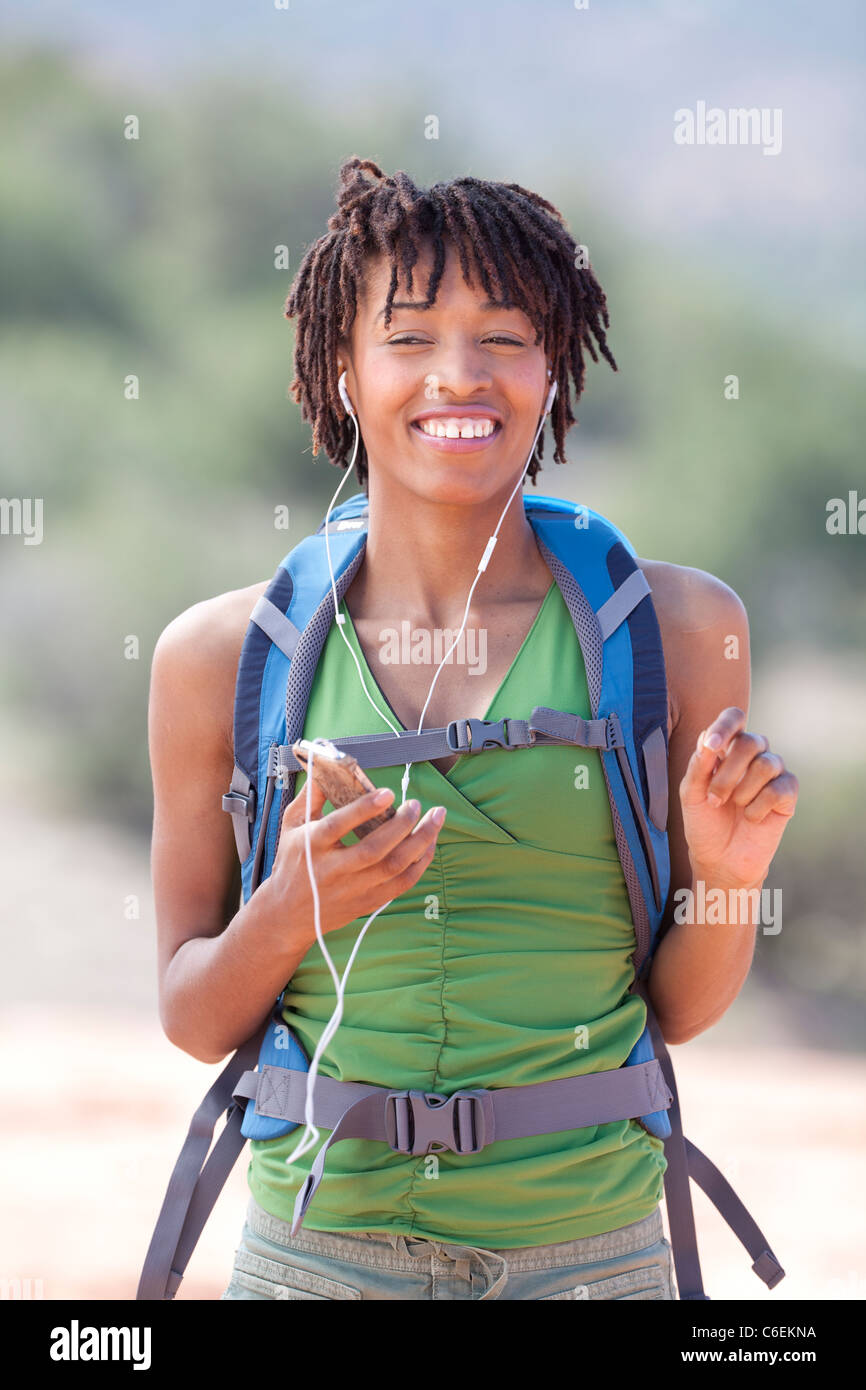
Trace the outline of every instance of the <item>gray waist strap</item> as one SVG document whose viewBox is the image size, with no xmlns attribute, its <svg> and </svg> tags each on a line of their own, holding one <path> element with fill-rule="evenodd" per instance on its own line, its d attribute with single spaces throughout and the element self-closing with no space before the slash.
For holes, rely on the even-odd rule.
<svg viewBox="0 0 866 1390">
<path fill-rule="evenodd" d="M 579 1128 L 632 1118 L 668 1108 L 673 1098 L 656 1059 L 638 1065 L 523 1086 L 490 1090 L 463 1090 L 447 1096 L 419 1091 L 398 1091 L 323 1077 L 316 1078 L 313 1113 L 314 1123 L 333 1131 L 318 1152 L 310 1173 L 296 1199 L 292 1231 L 296 1233 L 321 1180 L 329 1146 L 346 1138 L 386 1141 L 394 1151 L 415 1155 L 448 1149 L 460 1154 L 478 1153 L 491 1142 Z M 232 1094 L 236 1100 L 255 1097 L 257 1114 L 299 1123 L 304 1119 L 307 1073 L 265 1064 L 260 1072 L 246 1071 Z"/>
</svg>

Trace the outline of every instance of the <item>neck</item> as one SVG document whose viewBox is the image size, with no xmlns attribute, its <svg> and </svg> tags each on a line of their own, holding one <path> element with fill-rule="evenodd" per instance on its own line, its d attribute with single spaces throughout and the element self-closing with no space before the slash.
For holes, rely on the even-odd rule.
<svg viewBox="0 0 866 1390">
<path fill-rule="evenodd" d="M 514 485 L 487 501 L 467 507 L 431 501 L 395 488 L 390 478 L 382 488 L 374 473 L 368 474 L 369 522 L 365 557 L 350 587 L 354 610 L 371 619 L 393 619 L 398 608 L 400 617 L 417 618 L 440 627 L 459 625 L 479 564 Z M 552 580 L 524 511 L 523 493 L 520 487 L 513 497 L 500 526 L 492 555 L 474 590 L 469 616 L 491 604 L 504 604 L 546 593 Z"/>
</svg>

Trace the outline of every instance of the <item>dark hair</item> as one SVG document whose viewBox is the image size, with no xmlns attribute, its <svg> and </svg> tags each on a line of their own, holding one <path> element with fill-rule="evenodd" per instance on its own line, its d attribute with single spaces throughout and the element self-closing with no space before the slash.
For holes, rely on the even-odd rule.
<svg viewBox="0 0 866 1390">
<path fill-rule="evenodd" d="M 590 268 L 577 265 L 577 247 L 556 207 L 539 195 L 520 186 L 465 177 L 419 189 L 403 170 L 388 178 L 374 161 L 352 157 L 340 166 L 337 211 L 328 220 L 328 231 L 308 248 L 286 299 L 285 318 L 298 317 L 291 396 L 302 405 L 302 418 L 312 423 L 313 455 L 322 447 L 335 466 L 348 467 L 355 431 L 338 395 L 337 351 L 339 339 L 348 337 L 356 312 L 365 255 L 381 253 L 390 257 L 391 275 L 384 326 L 389 323 L 401 265 L 409 291 L 422 240 L 432 239 L 434 260 L 426 297 L 428 308 L 434 302 L 445 264 L 444 236 L 450 238 L 457 250 L 465 283 L 471 288 L 470 259 L 488 296 L 522 309 L 536 327 L 536 344 L 542 335 L 557 391 L 550 417 L 555 439 L 554 462 L 565 463 L 564 440 L 569 427 L 577 422 L 570 405 L 568 379 L 571 374 L 579 400 L 584 384 L 583 346 L 598 361 L 593 339 L 614 371 L 618 368 L 605 340 L 609 322 L 605 296 Z M 366 490 L 367 458 L 362 438 L 355 463 L 359 484 Z M 534 455 L 527 470 L 534 484 L 540 465 Z M 543 450 L 543 431 L 537 445 L 539 457 Z"/>
</svg>

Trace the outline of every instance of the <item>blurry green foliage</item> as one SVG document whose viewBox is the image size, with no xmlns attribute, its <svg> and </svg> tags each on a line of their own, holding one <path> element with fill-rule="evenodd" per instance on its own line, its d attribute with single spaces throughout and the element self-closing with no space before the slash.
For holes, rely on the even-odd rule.
<svg viewBox="0 0 866 1390">
<path fill-rule="evenodd" d="M 0 553 L 4 591 L 2 697 L 30 712 L 36 727 L 63 748 L 53 793 L 72 807 L 85 795 L 100 813 L 147 829 L 152 814 L 145 725 L 150 656 L 158 633 L 173 616 L 200 598 L 269 578 L 283 554 L 317 524 L 340 477 L 322 454 L 313 462 L 308 428 L 289 398 L 293 328 L 281 317 L 285 296 L 306 246 L 326 229 L 339 160 L 352 152 L 373 155 L 388 169 L 408 166 L 422 183 L 449 173 L 415 166 L 400 145 L 400 122 L 335 114 L 242 82 L 194 80 L 164 97 L 101 83 L 58 52 L 13 54 L 0 69 L 4 140 L 0 174 L 3 339 L 0 345 L 0 403 L 5 425 L 2 495 L 44 497 L 44 544 L 33 548 L 4 537 Z M 862 382 L 854 367 L 815 348 L 808 327 L 816 305 L 803 267 L 803 334 L 794 340 L 777 328 L 758 300 L 702 263 L 689 264 L 614 225 L 596 199 L 570 176 L 542 191 L 560 206 L 606 290 L 618 373 L 591 363 L 569 448 L 570 469 L 555 468 L 549 438 L 536 492 L 578 496 L 612 516 L 643 554 L 711 570 L 737 590 L 749 610 L 756 672 L 764 651 L 803 635 L 820 648 L 862 647 L 866 618 L 866 539 L 826 534 L 826 501 L 866 482 L 862 461 Z M 831 965 L 815 929 L 790 930 L 785 970 L 842 991 L 866 974 L 850 935 L 862 931 L 862 851 L 851 823 L 852 785 L 829 782 L 819 815 L 803 810 L 782 850 L 787 894 L 812 924 L 824 910 L 843 923 Z M 274 530 L 274 507 L 291 507 L 291 531 Z M 140 378 L 140 399 L 126 401 L 122 384 L 129 373 Z M 274 247 L 289 245 L 290 271 L 274 269 Z M 784 954 L 761 947 L 761 967 L 772 972 Z M 127 115 L 140 118 L 141 139 L 122 138 Z M 139 660 L 122 657 L 128 634 L 140 638 Z M 724 399 L 727 375 L 739 377 L 739 400 Z"/>
</svg>

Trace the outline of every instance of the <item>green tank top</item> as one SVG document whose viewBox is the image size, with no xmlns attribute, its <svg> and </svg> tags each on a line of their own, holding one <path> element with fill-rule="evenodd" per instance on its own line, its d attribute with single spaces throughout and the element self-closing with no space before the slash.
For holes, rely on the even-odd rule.
<svg viewBox="0 0 866 1390">
<path fill-rule="evenodd" d="M 448 808 L 433 860 L 417 883 L 382 910 L 369 928 L 349 975 L 343 1020 L 322 1059 L 319 1074 L 391 1088 L 449 1093 L 462 1088 L 503 1088 L 614 1068 L 622 1065 L 645 1026 L 645 1004 L 629 991 L 634 933 L 599 753 L 570 746 L 554 745 L 460 756 L 445 776 L 428 761 L 412 765 L 407 796 Z M 305 1218 L 305 1228 L 334 1232 L 388 1232 L 492 1248 L 512 1248 L 561 1242 L 606 1232 L 647 1217 L 661 1201 L 665 1161 L 662 1143 L 633 1119 L 495 1143 L 475 1155 L 404 1156 L 375 1141 L 346 1140 L 330 1149 L 323 1179 Z M 485 716 L 527 718 L 536 704 L 591 717 L 584 665 L 572 618 L 554 581 Z M 388 731 L 365 697 L 351 656 L 333 622 L 314 678 L 303 737 L 334 737 Z M 289 1166 L 284 1162 L 302 1134 L 300 1128 L 280 1140 L 252 1141 L 248 1185 L 259 1206 L 291 1222 L 295 1196 L 312 1165 L 317 1147 Z M 335 1005 L 333 982 L 317 943 L 297 968 L 283 1001 L 283 1017 L 310 1057 Z M 359 646 L 346 604 L 344 632 L 359 661 L 371 699 L 401 729 Z M 326 936 L 337 970 L 342 974 L 365 916 Z M 374 770 L 371 780 L 400 794 L 404 765 Z"/>
</svg>

